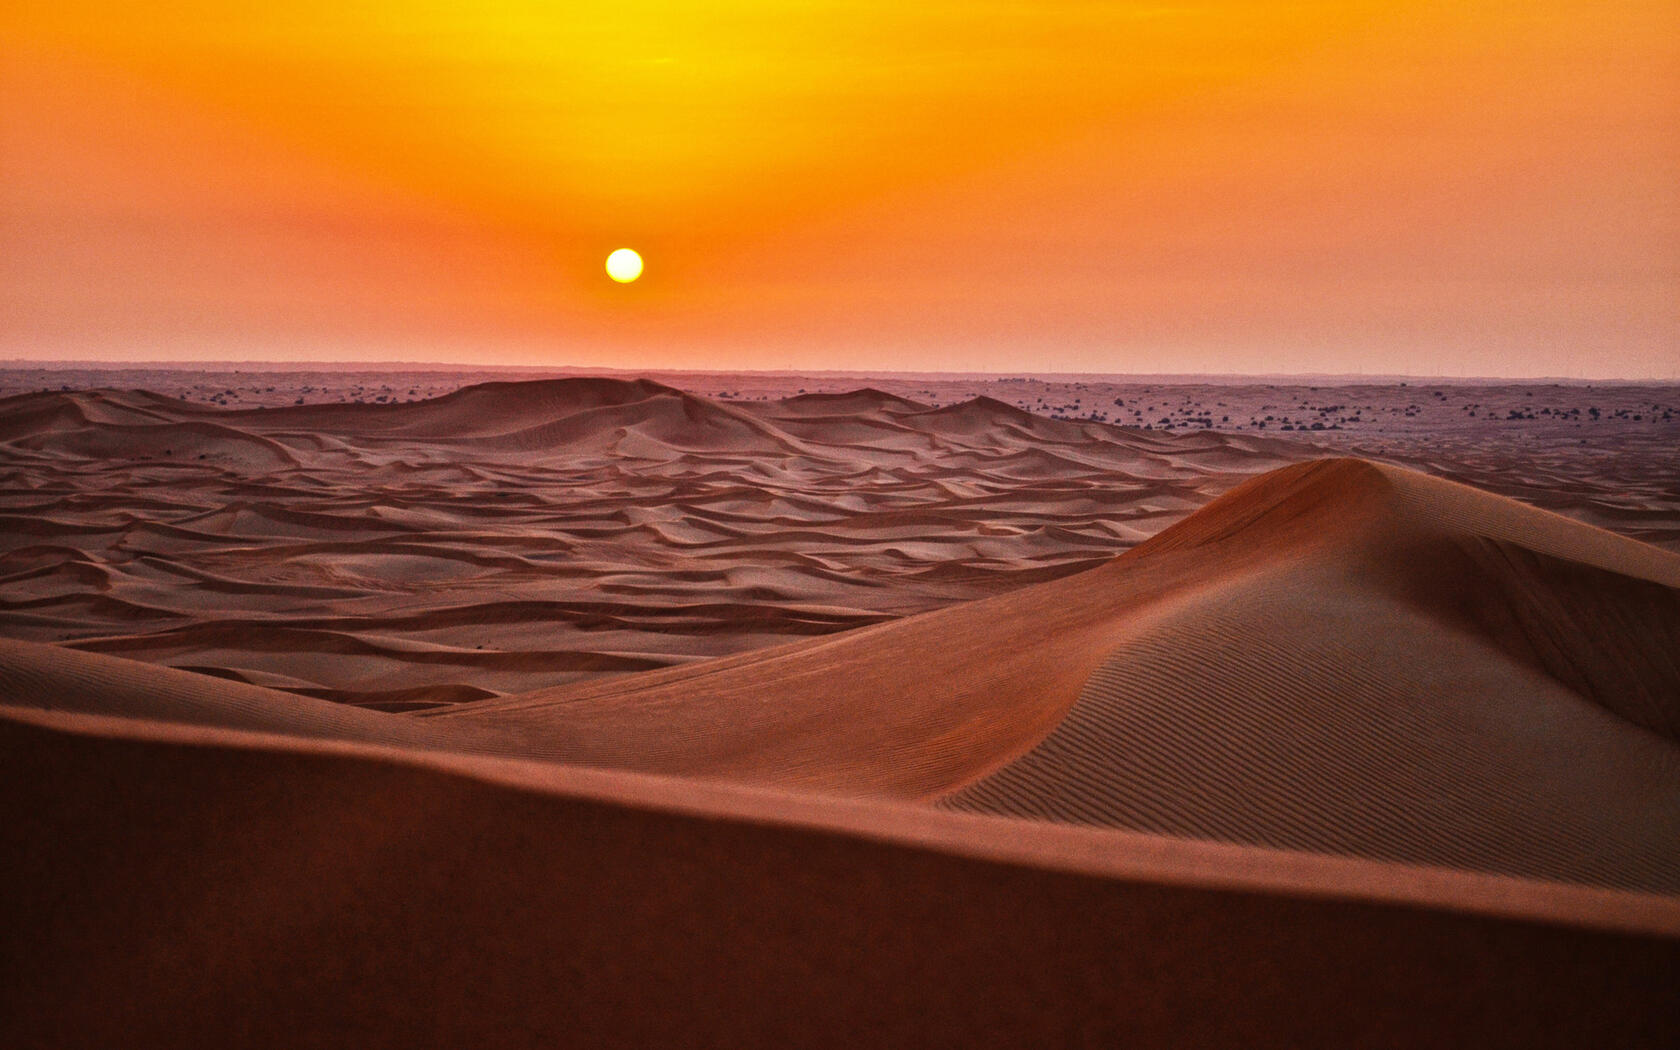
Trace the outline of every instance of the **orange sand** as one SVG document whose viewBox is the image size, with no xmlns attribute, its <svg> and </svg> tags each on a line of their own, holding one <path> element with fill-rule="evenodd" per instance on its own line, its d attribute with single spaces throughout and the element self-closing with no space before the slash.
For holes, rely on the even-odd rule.
<svg viewBox="0 0 1680 1050">
<path fill-rule="evenodd" d="M 1 875 L 8 977 L 0 984 L 0 1040 L 9 1045 L 1669 1045 L 1680 1039 L 1680 555 L 1447 480 L 1360 460 L 1299 458 L 1297 446 L 1049 421 L 983 401 L 934 411 L 875 393 L 791 401 L 747 411 L 648 384 L 479 387 L 437 401 L 367 411 L 307 407 L 203 418 L 145 395 L 84 394 L 9 403 L 32 478 L 56 465 L 53 512 L 19 551 L 78 551 L 52 529 L 111 533 L 102 557 L 61 553 L 96 598 L 203 603 L 188 626 L 75 645 L 0 641 Z M 697 564 L 758 539 L 763 569 L 699 568 L 672 556 L 661 571 L 714 572 L 722 588 L 819 588 L 795 554 L 851 536 L 857 573 L 885 591 L 947 552 L 1020 539 L 996 518 L 953 509 L 1007 490 L 1009 502 L 1072 486 L 1096 508 L 1103 478 L 1163 514 L 1174 484 L 1231 491 L 1086 572 L 1046 554 L 1057 578 L 781 644 L 629 675 L 600 676 L 404 713 L 110 656 L 283 651 L 377 633 L 390 652 L 464 650 L 426 632 L 472 630 L 471 615 L 343 609 L 380 628 L 217 621 L 215 603 L 258 594 L 269 616 L 351 602 L 333 584 L 279 578 L 293 557 L 351 576 L 359 558 L 440 557 L 453 538 L 462 564 L 542 565 L 541 501 L 502 513 L 489 504 L 495 471 L 589 474 L 604 539 L 649 534 Z M 353 464 L 400 486 L 463 485 L 461 516 L 477 528 L 439 523 L 432 506 L 307 505 Z M 195 441 L 236 463 L 213 476 L 178 466 L 130 468 L 128 489 L 75 496 L 72 476 L 92 456 L 157 456 Z M 194 491 L 249 476 L 251 502 L 192 525 L 155 522 Z M 656 527 L 622 495 L 653 478 L 685 496 Z M 892 492 L 934 488 L 953 502 L 888 511 Z M 486 623 L 541 624 L 541 603 L 498 606 Z M 484 608 L 486 582 L 457 578 L 462 609 Z M 478 665 L 425 656 L 413 668 Z"/>
</svg>

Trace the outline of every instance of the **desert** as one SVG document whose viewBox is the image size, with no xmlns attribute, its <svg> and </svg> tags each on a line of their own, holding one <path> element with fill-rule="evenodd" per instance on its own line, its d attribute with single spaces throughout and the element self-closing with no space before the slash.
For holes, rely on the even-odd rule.
<svg viewBox="0 0 1680 1050">
<path fill-rule="evenodd" d="M 970 376 L 493 376 L 465 373 L 24 369 L 3 372 L 0 613 L 10 956 L 5 1030 L 14 1045 L 529 1043 L 748 1045 L 888 1038 L 931 1045 L 1062 1043 L 1416 1045 L 1441 1035 L 1493 1045 L 1659 1045 L 1676 1034 L 1666 1001 L 1680 960 L 1680 479 L 1676 387 L 1239 382 Z M 1281 406 L 1338 429 L 1256 425 Z"/>
<path fill-rule="evenodd" d="M 0 2 L 0 1048 L 1032 1048 L 1680 1048 L 1680 4 L 1658 0 L 1310 3 L 958 0 L 172 2 Z"/>
</svg>

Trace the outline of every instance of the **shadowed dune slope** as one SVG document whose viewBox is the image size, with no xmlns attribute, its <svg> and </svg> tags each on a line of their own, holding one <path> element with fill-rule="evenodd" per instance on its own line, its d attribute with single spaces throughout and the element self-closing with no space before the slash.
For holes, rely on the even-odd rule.
<svg viewBox="0 0 1680 1050">
<path fill-rule="evenodd" d="M 1671 902 L 1620 894 L 979 818 L 898 805 L 842 803 L 524 764 L 420 760 L 415 753 L 60 716 L 18 717 L 0 710 L 0 913 L 8 978 L 0 984 L 0 1043 L 14 1047 L 617 1046 L 952 1046 L 1551 1047 L 1671 1045 L 1677 1034 L 1672 985 L 1680 968 L 1680 914 Z"/>
</svg>

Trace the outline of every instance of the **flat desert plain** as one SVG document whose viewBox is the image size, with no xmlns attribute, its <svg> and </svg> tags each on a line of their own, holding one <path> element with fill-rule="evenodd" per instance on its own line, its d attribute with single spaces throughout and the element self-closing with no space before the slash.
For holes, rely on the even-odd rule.
<svg viewBox="0 0 1680 1050">
<path fill-rule="evenodd" d="M 1680 388 L 1656 385 L 1072 376 L 469 373 L 429 369 L 18 367 L 0 380 L 0 733 L 5 947 L 0 1036 L 8 1046 L 648 1045 L 1659 1046 L 1680 1034 Z"/>
</svg>

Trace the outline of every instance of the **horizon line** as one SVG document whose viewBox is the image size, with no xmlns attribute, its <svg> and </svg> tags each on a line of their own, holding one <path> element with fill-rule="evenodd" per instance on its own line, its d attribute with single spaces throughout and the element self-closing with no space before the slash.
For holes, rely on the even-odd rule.
<svg viewBox="0 0 1680 1050">
<path fill-rule="evenodd" d="M 1028 371 L 864 369 L 762 369 L 651 367 L 599 367 L 579 365 L 491 364 L 444 361 L 291 361 L 260 359 L 176 360 L 131 360 L 0 358 L 0 370 L 40 370 L 71 369 L 121 371 L 253 371 L 278 372 L 339 371 L 430 371 L 460 374 L 495 372 L 520 373 L 564 373 L 611 376 L 660 374 L 789 377 L 900 376 L 910 378 L 950 377 L 1000 381 L 1057 377 L 1057 381 L 1112 380 L 1169 382 L 1191 380 L 1316 381 L 1344 385 L 1360 383 L 1407 383 L 1414 381 L 1463 383 L 1486 382 L 1544 384 L 1680 384 L 1680 376 L 1634 376 L 1476 375 L 1409 373 L 1315 372 L 1108 372 L 1041 370 Z"/>
</svg>

